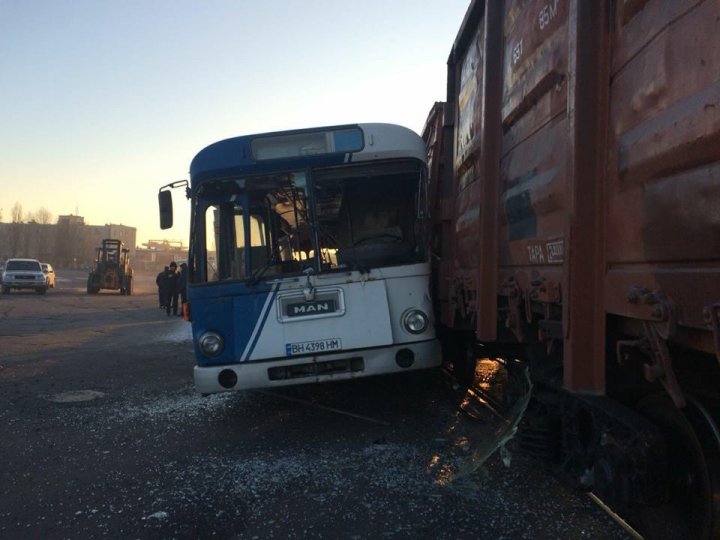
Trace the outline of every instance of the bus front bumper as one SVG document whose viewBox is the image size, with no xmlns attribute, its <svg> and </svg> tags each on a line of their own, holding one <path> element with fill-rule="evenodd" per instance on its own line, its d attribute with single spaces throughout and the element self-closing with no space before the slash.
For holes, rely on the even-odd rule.
<svg viewBox="0 0 720 540">
<path fill-rule="evenodd" d="M 220 366 L 204 367 L 198 366 L 194 367 L 194 379 L 196 390 L 202 394 L 208 394 L 221 392 L 338 381 L 371 376 L 433 368 L 441 365 L 441 353 L 439 341 L 435 339 L 427 342 L 406 343 L 389 347 L 343 352 L 328 355 L 295 357 L 265 361 L 237 363 Z"/>
</svg>

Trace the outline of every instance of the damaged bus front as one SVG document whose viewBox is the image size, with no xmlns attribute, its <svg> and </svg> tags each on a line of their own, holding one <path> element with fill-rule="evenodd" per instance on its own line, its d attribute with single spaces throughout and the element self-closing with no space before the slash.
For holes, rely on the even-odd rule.
<svg viewBox="0 0 720 540">
<path fill-rule="evenodd" d="M 421 137 L 404 127 L 386 124 L 363 124 L 237 137 L 216 143 L 202 150 L 192 162 L 187 194 L 191 202 L 191 222 L 188 297 L 196 357 L 195 384 L 201 393 L 330 381 L 439 366 L 441 358 L 433 324 L 429 282 L 425 147 Z M 184 183 L 173 183 L 160 190 L 161 227 L 172 225 L 171 188 Z"/>
</svg>

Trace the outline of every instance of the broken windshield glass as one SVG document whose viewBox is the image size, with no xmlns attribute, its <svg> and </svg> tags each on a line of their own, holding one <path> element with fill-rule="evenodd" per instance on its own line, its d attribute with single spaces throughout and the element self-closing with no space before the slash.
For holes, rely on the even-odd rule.
<svg viewBox="0 0 720 540">
<path fill-rule="evenodd" d="M 205 216 L 195 222 L 205 225 L 197 228 L 197 240 L 206 247 L 197 253 L 204 253 L 205 280 L 246 279 L 250 285 L 260 280 L 300 274 L 309 267 L 317 273 L 418 263 L 423 257 L 419 204 L 420 167 L 413 162 L 399 164 L 347 167 L 313 171 L 300 171 L 206 182 L 198 196 L 206 203 L 197 206 Z"/>
</svg>

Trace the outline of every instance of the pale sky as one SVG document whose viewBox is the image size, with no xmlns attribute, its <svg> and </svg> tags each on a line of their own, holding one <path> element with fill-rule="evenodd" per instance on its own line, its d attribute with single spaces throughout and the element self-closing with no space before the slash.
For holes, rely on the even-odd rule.
<svg viewBox="0 0 720 540">
<path fill-rule="evenodd" d="M 27 214 L 43 207 L 57 215 L 80 214 L 91 226 L 112 223 L 137 227 L 139 244 L 151 239 L 188 240 L 189 206 L 183 197 L 175 196 L 175 228 L 160 231 L 156 196 L 159 186 L 188 177 L 189 164 L 197 151 L 218 140 L 239 135 L 279 130 L 359 122 L 394 122 L 420 132 L 434 102 L 445 100 L 446 61 L 470 0 L 92 0 L 0 0 L 0 207 L 3 221 L 10 221 L 13 204 L 20 203 Z"/>
</svg>

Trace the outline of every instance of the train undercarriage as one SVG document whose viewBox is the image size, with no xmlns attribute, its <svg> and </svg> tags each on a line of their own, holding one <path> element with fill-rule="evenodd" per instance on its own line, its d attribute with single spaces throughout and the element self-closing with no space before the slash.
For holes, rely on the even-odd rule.
<svg viewBox="0 0 720 540">
<path fill-rule="evenodd" d="M 593 493 L 646 539 L 720 539 L 720 433 L 717 422 L 720 412 L 720 400 L 713 390 L 719 388 L 718 364 L 714 357 L 691 351 L 673 351 L 673 357 L 688 359 L 675 373 L 685 402 L 681 408 L 658 381 L 650 382 L 643 376 L 642 351 L 636 350 L 634 360 L 619 365 L 614 355 L 608 357 L 606 395 L 596 396 L 568 392 L 562 388 L 562 351 L 557 348 L 548 356 L 546 347 L 522 345 L 511 340 L 486 345 L 475 343 L 469 330 L 446 330 L 443 334 L 445 358 L 452 358 L 453 372 L 462 383 L 471 385 L 477 357 L 518 358 L 523 362 L 505 362 L 509 366 L 529 366 L 533 387 L 533 395 L 519 428 L 516 443 L 521 450 L 541 460 L 576 488 Z"/>
</svg>

